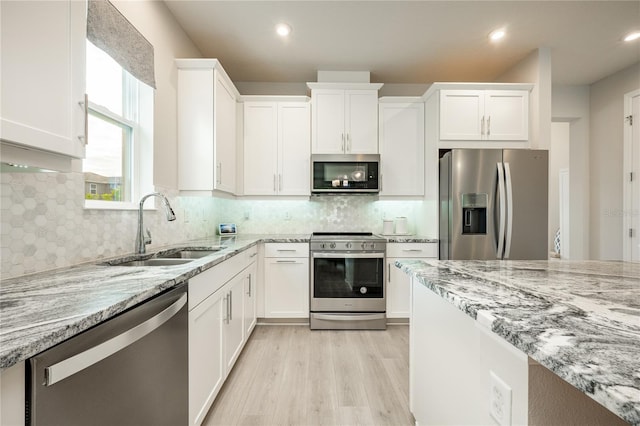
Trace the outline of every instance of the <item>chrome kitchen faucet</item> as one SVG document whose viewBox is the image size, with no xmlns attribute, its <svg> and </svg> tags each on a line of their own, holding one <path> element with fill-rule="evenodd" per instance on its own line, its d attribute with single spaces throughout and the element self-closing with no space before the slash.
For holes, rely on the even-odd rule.
<svg viewBox="0 0 640 426">
<path fill-rule="evenodd" d="M 143 205 L 146 199 L 153 196 L 161 198 L 163 201 L 167 221 L 174 221 L 176 218 L 175 214 L 166 197 L 160 193 L 152 193 L 142 197 L 139 204 L 138 221 L 138 226 L 136 240 L 136 252 L 143 255 L 146 251 L 146 245 L 151 243 L 151 234 L 147 228 L 145 237 L 143 229 Z"/>
</svg>

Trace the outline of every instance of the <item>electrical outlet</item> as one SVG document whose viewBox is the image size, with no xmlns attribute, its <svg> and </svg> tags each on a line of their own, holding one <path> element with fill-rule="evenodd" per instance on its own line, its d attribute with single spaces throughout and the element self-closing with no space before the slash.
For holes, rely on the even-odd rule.
<svg viewBox="0 0 640 426">
<path fill-rule="evenodd" d="M 506 426 L 511 425 L 511 411 L 512 389 L 499 377 L 492 371 L 490 371 L 490 387 L 489 392 L 490 414 L 497 423 L 501 426 Z"/>
<path fill-rule="evenodd" d="M 286 210 L 284 217 L 284 219 L 288 221 L 289 220 L 291 220 L 291 216 L 289 212 L 287 211 Z"/>
</svg>

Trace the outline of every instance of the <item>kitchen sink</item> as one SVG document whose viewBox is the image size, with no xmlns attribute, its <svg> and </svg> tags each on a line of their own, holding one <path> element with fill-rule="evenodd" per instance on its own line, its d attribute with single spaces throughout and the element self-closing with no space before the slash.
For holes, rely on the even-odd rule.
<svg viewBox="0 0 640 426">
<path fill-rule="evenodd" d="M 114 266 L 135 266 L 139 267 L 148 266 L 172 266 L 184 264 L 189 263 L 195 259 L 171 258 L 150 258 L 152 259 L 140 260 L 134 260 L 126 262 L 111 264 Z"/>
<path fill-rule="evenodd" d="M 209 247 L 205 249 L 185 249 L 163 253 L 159 253 L 157 256 L 158 259 L 198 259 L 204 257 L 222 250 L 226 248 L 226 246 L 217 246 L 215 247 Z"/>
</svg>

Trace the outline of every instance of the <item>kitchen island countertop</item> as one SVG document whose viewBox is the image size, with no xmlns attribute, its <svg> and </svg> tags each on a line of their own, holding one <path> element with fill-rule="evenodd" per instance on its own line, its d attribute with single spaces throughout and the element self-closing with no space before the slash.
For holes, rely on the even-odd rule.
<svg viewBox="0 0 640 426">
<path fill-rule="evenodd" d="M 399 260 L 395 264 L 431 290 L 581 391 L 629 423 L 636 425 L 640 424 L 640 263 L 586 261 L 457 261 Z"/>
<path fill-rule="evenodd" d="M 308 235 L 240 235 L 222 238 L 216 237 L 177 244 L 162 249 L 209 247 L 223 245 L 226 249 L 185 264 L 165 267 L 151 266 L 145 267 L 111 266 L 106 264 L 109 258 L 77 266 L 4 280 L 0 286 L 0 369 L 5 369 L 49 348 L 146 300 L 189 279 L 198 274 L 261 242 L 282 242 L 305 243 L 310 240 Z M 136 255 L 117 257 L 117 259 L 137 259 Z M 163 250 L 153 249 L 146 257 Z"/>
</svg>

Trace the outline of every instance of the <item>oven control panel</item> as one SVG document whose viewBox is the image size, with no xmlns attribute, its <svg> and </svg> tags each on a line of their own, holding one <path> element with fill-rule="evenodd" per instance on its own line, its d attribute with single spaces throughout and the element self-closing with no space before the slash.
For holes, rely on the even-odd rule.
<svg viewBox="0 0 640 426">
<path fill-rule="evenodd" d="M 338 252 L 349 251 L 380 251 L 384 252 L 386 248 L 386 241 L 365 241 L 361 242 L 353 241 L 340 241 L 330 242 L 312 241 L 310 244 L 310 251 L 334 251 Z"/>
</svg>

